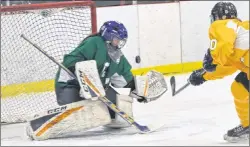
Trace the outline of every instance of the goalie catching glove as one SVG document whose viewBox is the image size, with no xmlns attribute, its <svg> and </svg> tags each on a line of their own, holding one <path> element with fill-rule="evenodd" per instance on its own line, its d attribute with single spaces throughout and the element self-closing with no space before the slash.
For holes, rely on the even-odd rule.
<svg viewBox="0 0 250 147">
<path fill-rule="evenodd" d="M 149 71 L 146 75 L 140 76 L 135 76 L 133 80 L 126 86 L 124 87 L 127 88 L 127 87 L 131 88 L 131 91 L 130 96 L 137 99 L 138 102 L 142 102 L 147 103 L 156 100 L 162 96 L 167 90 L 167 85 L 164 77 L 161 73 L 151 70 L 153 71 Z"/>
</svg>

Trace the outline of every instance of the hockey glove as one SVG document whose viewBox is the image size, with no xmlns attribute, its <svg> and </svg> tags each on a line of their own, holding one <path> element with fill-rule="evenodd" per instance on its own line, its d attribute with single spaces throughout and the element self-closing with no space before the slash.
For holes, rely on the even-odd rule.
<svg viewBox="0 0 250 147">
<path fill-rule="evenodd" d="M 216 66 L 218 65 L 212 64 L 213 60 L 212 55 L 211 57 L 210 49 L 208 49 L 207 52 L 204 57 L 203 62 L 203 68 L 208 72 L 212 72 L 216 70 Z"/>
<path fill-rule="evenodd" d="M 190 76 L 188 80 L 191 85 L 198 86 L 202 84 L 206 81 L 203 77 L 203 76 L 206 71 L 204 69 L 201 69 L 197 70 L 193 71 L 193 72 Z"/>
</svg>

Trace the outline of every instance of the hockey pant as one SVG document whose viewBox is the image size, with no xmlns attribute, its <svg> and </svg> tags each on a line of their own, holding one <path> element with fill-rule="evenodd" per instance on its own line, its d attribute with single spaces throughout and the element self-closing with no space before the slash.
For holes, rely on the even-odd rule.
<svg viewBox="0 0 250 147">
<path fill-rule="evenodd" d="M 76 87 L 56 87 L 56 89 L 57 101 L 60 106 L 63 105 L 83 100 L 85 98 L 83 98 L 79 96 L 79 92 L 80 88 Z M 107 97 L 110 101 L 116 105 L 116 93 L 110 86 L 106 92 Z M 109 108 L 108 108 L 110 113 L 111 119 L 114 119 L 115 117 L 115 112 Z"/>
</svg>

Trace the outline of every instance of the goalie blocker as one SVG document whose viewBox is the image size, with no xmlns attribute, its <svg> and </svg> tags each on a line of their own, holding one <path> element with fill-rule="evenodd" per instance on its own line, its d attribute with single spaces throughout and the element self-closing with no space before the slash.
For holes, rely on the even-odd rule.
<svg viewBox="0 0 250 147">
<path fill-rule="evenodd" d="M 96 62 L 93 60 L 89 61 L 77 62 L 75 72 L 81 87 L 79 94 L 82 98 L 82 100 L 74 103 L 64 105 L 57 108 L 52 109 L 40 114 L 36 114 L 28 123 L 26 130 L 28 136 L 32 139 L 39 140 L 43 140 L 51 138 L 55 138 L 63 136 L 71 135 L 80 131 L 85 131 L 97 127 L 102 126 L 114 128 L 121 128 L 128 127 L 131 125 L 110 109 L 103 103 L 99 101 L 97 97 L 101 97 L 106 95 L 108 99 L 112 102 L 117 105 L 118 108 L 126 113 L 131 117 L 133 117 L 133 113 L 132 108 L 133 99 L 131 96 L 138 98 L 143 98 L 147 102 L 155 100 L 159 98 L 162 94 L 166 92 L 167 88 L 163 75 L 159 73 L 154 71 L 150 71 L 147 75 L 139 77 L 135 77 L 135 83 L 136 88 L 132 93 L 130 88 L 115 88 L 110 84 L 109 88 L 105 91 L 101 83 L 96 66 Z"/>
</svg>

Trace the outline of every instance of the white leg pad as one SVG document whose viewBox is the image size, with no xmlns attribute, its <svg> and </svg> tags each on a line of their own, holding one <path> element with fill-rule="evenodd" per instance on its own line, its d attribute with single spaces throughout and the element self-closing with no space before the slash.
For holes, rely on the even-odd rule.
<svg viewBox="0 0 250 147">
<path fill-rule="evenodd" d="M 116 104 L 118 108 L 119 109 L 123 111 L 129 115 L 129 116 L 133 118 L 133 113 L 132 108 L 133 98 L 129 97 L 131 96 L 125 95 L 121 95 L 117 94 L 116 103 Z M 105 126 L 107 127 L 114 128 L 123 128 L 130 127 L 131 125 L 121 117 L 117 114 L 115 115 L 115 119 L 112 119 L 111 123 L 109 123 L 109 124 Z"/>
<path fill-rule="evenodd" d="M 70 104 L 67 105 L 67 107 L 66 111 L 60 112 L 61 113 L 55 115 L 46 122 L 39 127 L 33 131 L 31 127 L 31 122 L 28 122 L 27 129 L 26 127 L 27 134 L 31 139 L 38 140 L 45 140 L 51 138 L 61 137 L 88 130 L 89 129 L 105 125 L 110 123 L 111 121 L 110 115 L 107 106 L 100 101 L 99 100 L 95 101 L 89 100 L 82 100 L 84 101 L 77 102 Z"/>
</svg>

